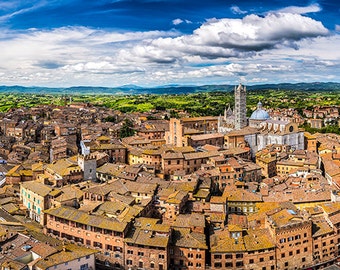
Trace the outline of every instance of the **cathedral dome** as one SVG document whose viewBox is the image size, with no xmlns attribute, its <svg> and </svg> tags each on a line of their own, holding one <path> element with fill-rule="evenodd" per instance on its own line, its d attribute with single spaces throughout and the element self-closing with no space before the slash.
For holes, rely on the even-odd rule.
<svg viewBox="0 0 340 270">
<path fill-rule="evenodd" d="M 262 104 L 260 101 L 257 105 L 257 109 L 253 112 L 250 118 L 250 120 L 265 120 L 270 119 L 270 117 L 268 113 L 264 110 L 262 108 Z"/>
</svg>

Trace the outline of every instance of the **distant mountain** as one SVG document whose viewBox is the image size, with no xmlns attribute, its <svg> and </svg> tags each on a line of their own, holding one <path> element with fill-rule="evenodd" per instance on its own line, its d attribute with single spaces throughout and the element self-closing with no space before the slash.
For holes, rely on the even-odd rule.
<svg viewBox="0 0 340 270">
<path fill-rule="evenodd" d="M 121 89 L 143 89 L 143 87 L 136 85 L 130 84 L 126 84 L 128 85 L 124 85 L 117 88 Z"/>
<path fill-rule="evenodd" d="M 89 94 L 94 95 L 98 94 L 117 95 L 154 94 L 185 94 L 203 92 L 213 92 L 218 91 L 225 92 L 229 92 L 234 90 L 235 85 L 207 85 L 197 86 L 169 85 L 150 88 L 146 88 L 131 84 L 118 87 L 103 87 L 81 86 L 77 86 L 66 88 L 31 87 L 15 86 L 0 86 L 0 93 L 11 93 L 34 94 L 57 94 L 64 95 Z M 269 84 L 253 85 L 247 85 L 247 91 L 268 90 L 288 90 L 311 91 L 340 91 L 340 83 L 324 82 L 314 82 L 312 83 L 297 83 L 293 84 L 289 83 Z"/>
</svg>

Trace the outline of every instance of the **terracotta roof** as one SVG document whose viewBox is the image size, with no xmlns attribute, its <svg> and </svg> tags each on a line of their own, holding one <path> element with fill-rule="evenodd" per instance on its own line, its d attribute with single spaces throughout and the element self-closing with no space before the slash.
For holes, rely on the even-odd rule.
<svg viewBox="0 0 340 270">
<path fill-rule="evenodd" d="M 35 181 L 30 181 L 26 182 L 22 182 L 21 184 L 21 187 L 27 190 L 29 190 L 34 193 L 40 196 L 44 197 L 48 195 L 53 189 L 50 187 L 42 183 Z"/>
<path fill-rule="evenodd" d="M 202 117 L 197 117 L 183 118 L 179 119 L 183 122 L 187 122 L 198 121 L 205 121 L 209 120 L 216 121 L 218 120 L 218 117 L 216 116 L 200 116 Z"/>
<path fill-rule="evenodd" d="M 334 233 L 334 231 L 333 229 L 324 218 L 318 218 L 317 220 L 313 220 L 313 229 L 312 236 L 315 237 L 316 237 L 329 234 Z"/>
<path fill-rule="evenodd" d="M 185 160 L 191 160 L 204 158 L 208 158 L 216 156 L 219 156 L 221 153 L 217 151 L 211 151 L 207 152 L 203 152 L 187 153 L 183 154 Z"/>
<path fill-rule="evenodd" d="M 269 217 L 275 227 L 281 227 L 293 224 L 300 223 L 304 221 L 303 217 L 299 215 L 296 211 L 289 209 L 282 209 L 282 210 L 275 213 L 271 215 L 269 215 Z"/>
<path fill-rule="evenodd" d="M 55 248 L 47 244 L 40 242 L 35 245 L 34 245 L 30 251 L 31 251 L 43 258 L 44 258 L 53 254 L 59 251 Z"/>
<path fill-rule="evenodd" d="M 127 226 L 127 222 L 120 222 L 114 219 L 98 216 L 91 215 L 75 209 L 66 206 L 62 206 L 57 208 L 52 208 L 44 211 L 46 214 L 69 220 L 83 224 L 104 229 L 110 230 L 114 230 L 119 232 L 123 232 Z"/>
<path fill-rule="evenodd" d="M 204 249 L 204 250 L 208 248 L 206 242 L 206 238 L 205 234 L 201 233 L 191 232 L 189 228 L 187 229 L 178 229 L 174 230 L 173 235 L 173 245 L 179 247 L 189 248 L 200 249 Z"/>
<path fill-rule="evenodd" d="M 44 259 L 38 261 L 35 265 L 36 268 L 43 269 L 48 269 L 54 266 L 80 259 L 89 255 L 92 255 L 98 252 L 98 251 L 83 247 L 73 245 L 69 244 L 70 245 L 66 245 L 64 250 L 60 250 L 60 251 L 49 256 Z"/>
<path fill-rule="evenodd" d="M 124 240 L 125 242 L 140 245 L 152 247 L 167 247 L 170 239 L 169 238 L 171 230 L 170 226 L 165 224 L 159 224 L 159 219 L 150 218 L 146 218 L 142 217 L 144 218 L 139 218 L 135 220 L 135 230 L 130 230 L 128 234 Z"/>
<path fill-rule="evenodd" d="M 59 196 L 55 197 L 55 200 L 61 202 L 65 202 L 70 200 L 77 199 L 79 200 L 83 196 L 84 192 L 75 186 L 66 186 L 62 188 L 61 188 L 60 192 L 61 194 Z"/>
<path fill-rule="evenodd" d="M 244 243 L 247 250 L 248 251 L 254 251 L 259 250 L 270 249 L 275 248 L 275 242 L 270 233 L 268 229 L 259 229 L 255 230 L 248 230 L 245 236 L 244 237 Z"/>
<path fill-rule="evenodd" d="M 198 213 L 192 213 L 190 214 L 181 214 L 177 216 L 175 221 L 172 226 L 172 227 L 183 228 L 200 227 L 203 228 L 205 227 L 205 217 L 202 215 Z"/>
<path fill-rule="evenodd" d="M 190 138 L 193 140 L 204 140 L 218 138 L 223 138 L 224 136 L 223 134 L 219 133 L 208 133 L 208 134 L 192 135 Z"/>
<path fill-rule="evenodd" d="M 227 200 L 227 201 L 236 202 L 242 201 L 243 202 L 260 202 L 262 201 L 261 197 L 254 193 L 243 189 L 238 189 L 234 188 L 230 189 L 229 188 L 225 188 L 223 195 Z"/>
<path fill-rule="evenodd" d="M 211 235 L 210 240 L 210 251 L 213 253 L 227 253 L 238 252 L 242 252 L 246 251 L 246 248 L 244 244 L 243 238 L 235 239 L 230 237 L 230 232 L 227 230 L 223 230 L 225 231 L 220 231 L 215 234 Z"/>
<path fill-rule="evenodd" d="M 70 174 L 71 172 L 76 170 L 79 171 L 82 169 L 74 162 L 70 160 L 72 159 L 61 159 L 49 164 L 47 164 L 46 167 L 49 170 L 53 173 L 56 173 L 61 176 L 65 176 Z"/>
</svg>

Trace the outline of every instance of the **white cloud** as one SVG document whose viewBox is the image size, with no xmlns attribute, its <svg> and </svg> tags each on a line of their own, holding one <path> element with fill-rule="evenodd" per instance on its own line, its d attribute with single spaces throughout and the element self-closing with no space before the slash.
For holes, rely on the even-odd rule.
<svg viewBox="0 0 340 270">
<path fill-rule="evenodd" d="M 271 14 L 261 17 L 251 14 L 241 19 L 209 19 L 190 35 L 185 35 L 175 31 L 165 32 L 158 31 L 125 33 L 92 29 L 84 27 L 67 27 L 41 31 L 34 29 L 24 32 L 5 30 L 1 31 L 0 46 L 0 79 L 3 84 L 66 86 L 73 85 L 95 85 L 112 86 L 126 84 L 132 82 L 144 85 L 157 85 L 171 83 L 194 83 L 198 84 L 236 82 L 242 79 L 250 82 L 271 81 L 294 81 L 310 79 L 317 69 L 317 77 L 327 74 L 327 78 L 337 77 L 336 71 L 340 64 L 340 51 L 335 49 L 340 47 L 340 35 L 330 35 L 328 30 L 320 22 L 298 14 L 285 13 Z"/>
<path fill-rule="evenodd" d="M 234 5 L 230 7 L 230 11 L 231 9 L 232 13 L 237 14 L 246 14 L 247 12 L 248 11 L 241 10 L 238 6 Z"/>
<path fill-rule="evenodd" d="M 312 5 L 302 7 L 298 6 L 292 6 L 286 7 L 282 9 L 276 11 L 276 12 L 285 13 L 302 14 L 312 13 L 319 12 L 322 10 L 319 4 L 315 3 L 317 4 L 310 4 Z"/>
<path fill-rule="evenodd" d="M 276 46 L 286 40 L 291 40 L 293 41 L 309 37 L 315 37 L 321 35 L 327 35 L 328 31 L 321 23 L 310 18 L 295 14 L 281 13 L 283 14 L 268 14 L 265 18 L 254 15 L 249 15 L 241 19 L 231 19 L 211 20 L 194 31 L 194 39 L 198 39 L 201 43 L 232 48 L 238 48 L 248 50 L 260 50 Z"/>
<path fill-rule="evenodd" d="M 173 26 L 174 25 L 178 25 L 184 23 L 188 24 L 192 24 L 192 22 L 191 21 L 186 19 L 187 20 L 183 20 L 179 18 L 175 19 L 172 21 Z"/>
<path fill-rule="evenodd" d="M 0 16 L 0 21 L 6 21 L 15 16 L 36 10 L 43 7 L 47 5 L 47 2 L 43 1 L 39 1 L 35 3 L 34 1 L 30 2 L 29 1 L 30 5 L 26 7 L 24 4 L 22 7 L 22 3 L 17 1 L 12 2 L 14 3 L 8 4 L 4 3 L 0 4 L 0 9 L 5 9 L 5 10 L 9 9 L 13 9 L 15 10 L 11 12 L 4 15 Z"/>
<path fill-rule="evenodd" d="M 183 20 L 179 18 L 175 19 L 171 22 L 175 25 L 178 25 L 184 22 L 183 21 Z"/>
<path fill-rule="evenodd" d="M 335 30 L 340 32 L 340 25 L 335 25 Z"/>
</svg>

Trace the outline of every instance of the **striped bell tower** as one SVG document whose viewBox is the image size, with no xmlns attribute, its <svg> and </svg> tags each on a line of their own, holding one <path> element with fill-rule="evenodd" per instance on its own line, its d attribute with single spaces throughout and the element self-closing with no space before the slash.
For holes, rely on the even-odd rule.
<svg viewBox="0 0 340 270">
<path fill-rule="evenodd" d="M 234 111 L 235 117 L 235 130 L 239 130 L 247 126 L 246 109 L 246 87 L 244 86 L 240 83 L 238 87 L 235 86 L 235 91 L 234 89 L 235 97 L 235 107 Z"/>
</svg>

